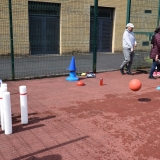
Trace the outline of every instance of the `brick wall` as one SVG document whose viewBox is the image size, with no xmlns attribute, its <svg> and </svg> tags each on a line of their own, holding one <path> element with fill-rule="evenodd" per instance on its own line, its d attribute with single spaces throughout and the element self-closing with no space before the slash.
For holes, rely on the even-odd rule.
<svg viewBox="0 0 160 160">
<path fill-rule="evenodd" d="M 154 31 L 158 24 L 157 25 L 158 17 L 158 6 L 159 0 L 153 0 L 155 1 L 147 0 L 132 0 L 131 3 L 131 7 L 130 20 L 134 25 L 135 26 L 134 30 L 137 42 L 138 42 L 138 46 L 137 46 L 136 50 L 145 51 L 150 51 L 150 38 L 151 36 L 149 32 L 154 32 Z M 144 42 L 149 42 L 149 45 L 147 46 L 142 45 L 143 43 Z M 151 11 L 147 13 L 146 13 L 147 11 Z M 140 33 L 135 33 L 138 32 Z"/>
<path fill-rule="evenodd" d="M 9 16 L 8 5 L 8 1 L 2 1 L 0 4 L 0 40 L 1 38 L 0 43 L 0 53 L 1 55 L 5 55 L 10 53 L 10 38 L 9 23 Z"/>
<path fill-rule="evenodd" d="M 60 24 L 60 54 L 68 52 L 80 52 L 85 53 L 89 52 L 90 40 L 90 6 L 94 6 L 94 0 L 35 0 L 41 2 L 46 2 L 61 3 Z M 27 55 L 30 53 L 29 36 L 29 32 L 28 9 L 28 1 L 24 0 L 12 0 L 13 22 L 14 47 L 14 54 L 20 54 Z M 115 9 L 114 15 L 112 47 L 112 52 L 122 52 L 122 36 L 125 28 L 126 22 L 126 12 L 127 0 L 99 0 L 99 6 L 107 7 L 111 7 Z M 8 5 L 8 1 L 2 1 L 0 4 L 1 11 L 0 16 L 0 32 L 1 36 L 0 49 L 0 54 L 6 54 L 10 53 L 10 39 L 9 24 Z"/>
</svg>

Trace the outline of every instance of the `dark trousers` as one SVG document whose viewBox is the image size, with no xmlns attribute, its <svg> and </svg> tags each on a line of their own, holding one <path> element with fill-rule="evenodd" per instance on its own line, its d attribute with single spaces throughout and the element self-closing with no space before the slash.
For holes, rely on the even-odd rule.
<svg viewBox="0 0 160 160">
<path fill-rule="evenodd" d="M 160 64 L 157 64 L 157 72 L 160 72 Z"/>
<path fill-rule="evenodd" d="M 153 74 L 155 70 L 156 66 L 157 66 L 157 71 L 160 71 L 160 67 L 159 63 L 158 66 L 157 63 L 154 58 L 153 61 L 150 72 L 150 76 L 153 76 Z"/>
</svg>

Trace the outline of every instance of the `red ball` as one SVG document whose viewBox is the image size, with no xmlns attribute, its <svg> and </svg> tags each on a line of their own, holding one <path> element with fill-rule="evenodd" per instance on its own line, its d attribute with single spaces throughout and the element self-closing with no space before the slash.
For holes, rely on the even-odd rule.
<svg viewBox="0 0 160 160">
<path fill-rule="evenodd" d="M 77 86 L 84 86 L 84 83 L 82 81 L 78 81 L 77 84 Z"/>
<path fill-rule="evenodd" d="M 129 84 L 129 88 L 133 91 L 137 91 L 141 89 L 142 84 L 141 83 L 138 79 L 135 79 L 131 80 Z"/>
</svg>

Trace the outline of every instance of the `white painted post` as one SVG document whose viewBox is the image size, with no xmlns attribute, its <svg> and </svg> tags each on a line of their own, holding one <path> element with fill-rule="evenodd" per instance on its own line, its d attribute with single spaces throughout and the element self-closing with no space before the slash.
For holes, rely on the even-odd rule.
<svg viewBox="0 0 160 160">
<path fill-rule="evenodd" d="M 0 109 L 1 123 L 1 128 L 3 132 L 5 130 L 4 125 L 5 125 L 4 122 L 4 117 L 3 104 L 3 93 L 6 92 L 7 92 L 7 87 L 1 87 L 0 90 Z"/>
<path fill-rule="evenodd" d="M 7 87 L 7 84 L 5 83 L 1 83 L 1 87 Z"/>
<path fill-rule="evenodd" d="M 2 82 L 1 78 L 0 81 L 0 87 L 2 83 Z"/>
<path fill-rule="evenodd" d="M 1 88 L 2 86 L 7 87 L 7 84 L 5 83 L 1 83 Z"/>
<path fill-rule="evenodd" d="M 7 135 L 12 133 L 12 124 L 11 109 L 10 94 L 10 92 L 3 92 L 3 96 L 2 94 L 3 100 L 3 108 L 4 116 L 4 120 L 5 134 L 7 134 Z"/>
<path fill-rule="evenodd" d="M 27 97 L 27 93 L 26 86 L 21 86 L 19 87 L 20 97 L 20 101 L 21 115 L 21 123 L 23 124 L 27 124 L 28 122 L 28 112 Z"/>
</svg>

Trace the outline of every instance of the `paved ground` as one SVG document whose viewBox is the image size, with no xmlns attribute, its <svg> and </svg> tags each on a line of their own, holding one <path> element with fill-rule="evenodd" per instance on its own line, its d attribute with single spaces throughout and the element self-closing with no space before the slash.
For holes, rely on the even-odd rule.
<svg viewBox="0 0 160 160">
<path fill-rule="evenodd" d="M 146 74 L 137 73 L 133 76 L 126 75 L 122 76 L 118 71 L 106 72 L 97 74 L 95 78 L 80 77 L 85 84 L 85 86 L 77 86 L 75 82 L 69 82 L 65 80 L 66 77 L 49 78 L 32 80 L 14 81 L 8 81 L 8 90 L 11 94 L 12 114 L 13 134 L 9 135 L 5 135 L 3 131 L 0 131 L 0 159 L 3 160 L 85 160 L 160 160 L 160 154 L 159 150 L 160 146 L 160 111 L 159 104 L 160 100 L 159 93 L 155 88 L 160 85 L 160 79 L 154 80 L 148 79 L 148 75 Z M 26 125 L 22 125 L 20 115 L 19 93 L 18 89 L 20 85 L 27 85 L 28 101 L 29 123 Z M 142 83 L 142 87 L 140 91 L 134 92 L 129 89 L 128 84 L 134 78 L 139 79 Z M 104 85 L 100 87 L 99 82 L 100 77 L 103 77 L 104 81 Z"/>
</svg>

